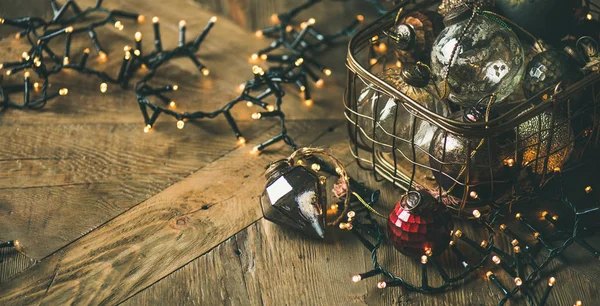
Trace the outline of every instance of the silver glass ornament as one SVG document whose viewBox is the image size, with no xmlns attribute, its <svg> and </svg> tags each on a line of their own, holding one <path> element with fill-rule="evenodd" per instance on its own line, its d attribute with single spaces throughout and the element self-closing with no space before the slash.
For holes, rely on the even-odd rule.
<svg viewBox="0 0 600 306">
<path fill-rule="evenodd" d="M 468 8 L 458 9 L 447 15 L 444 21 L 447 27 L 441 32 L 434 43 L 431 54 L 431 67 L 438 80 L 446 80 L 450 90 L 449 97 L 451 101 L 463 106 L 472 105 L 483 97 L 493 94 L 497 96 L 497 101 L 502 101 L 516 89 L 521 79 L 525 62 L 524 51 L 517 37 L 506 25 L 499 22 L 482 12 L 474 15 L 470 24 L 469 21 L 473 13 Z M 458 43 L 461 36 L 462 40 Z"/>
<path fill-rule="evenodd" d="M 427 165 L 429 145 L 436 129 L 432 123 L 419 117 L 411 107 L 401 99 L 396 99 L 376 89 L 372 85 L 366 87 L 361 93 L 358 100 L 358 112 L 366 117 L 359 117 L 359 125 L 366 135 L 362 135 L 367 142 L 374 145 L 377 152 L 390 153 L 395 149 L 398 160 L 409 161 Z M 377 76 L 422 106 L 442 116 L 447 116 L 449 112 L 447 104 L 439 98 L 435 84 L 431 81 L 428 70 L 421 66 L 413 64 L 406 64 L 400 69 L 393 68 L 384 71 Z M 413 141 L 415 146 L 415 156 L 413 156 Z"/>
</svg>

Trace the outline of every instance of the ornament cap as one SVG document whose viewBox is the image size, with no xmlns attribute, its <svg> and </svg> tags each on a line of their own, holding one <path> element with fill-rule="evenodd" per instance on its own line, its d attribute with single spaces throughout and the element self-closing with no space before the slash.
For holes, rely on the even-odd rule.
<svg viewBox="0 0 600 306">
<path fill-rule="evenodd" d="M 417 215 L 421 212 L 432 209 L 434 205 L 435 200 L 431 194 L 423 190 L 418 191 L 410 191 L 403 197 L 401 201 L 401 205 L 405 211 L 411 211 L 411 214 Z"/>
<path fill-rule="evenodd" d="M 280 176 L 286 171 L 290 169 L 291 167 L 287 159 L 281 159 L 270 163 L 267 167 L 265 174 L 265 178 L 266 178 L 268 183 Z"/>
<path fill-rule="evenodd" d="M 419 88 L 423 88 L 427 86 L 431 78 L 431 76 L 428 69 L 425 68 L 420 65 L 408 63 L 403 65 L 401 69 L 401 75 L 403 79 L 408 85 Z"/>
<path fill-rule="evenodd" d="M 391 27 L 389 30 L 385 31 L 385 34 L 393 40 L 394 40 L 396 44 L 396 48 L 403 50 L 408 50 L 413 48 L 416 42 L 416 34 L 414 29 L 412 25 L 406 24 L 399 24 Z"/>
<path fill-rule="evenodd" d="M 470 9 L 465 3 L 462 4 L 452 8 L 444 18 L 443 22 L 446 27 L 452 24 L 456 23 L 465 19 L 469 17 L 470 15 Z"/>
</svg>

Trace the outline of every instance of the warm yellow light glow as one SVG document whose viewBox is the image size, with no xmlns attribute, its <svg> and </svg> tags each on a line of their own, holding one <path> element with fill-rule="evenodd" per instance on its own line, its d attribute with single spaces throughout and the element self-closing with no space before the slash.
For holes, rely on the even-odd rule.
<svg viewBox="0 0 600 306">
<path fill-rule="evenodd" d="M 477 199 L 478 197 L 478 193 L 475 191 L 471 191 L 469 194 L 469 196 L 473 199 Z"/>
<path fill-rule="evenodd" d="M 154 23 L 158 23 L 159 22 L 159 18 L 156 16 L 155 15 L 152 19 L 153 24 Z"/>
<path fill-rule="evenodd" d="M 479 210 L 476 209 L 472 211 L 473 216 L 476 218 L 480 218 L 481 216 L 481 214 Z"/>
<path fill-rule="evenodd" d="M 65 32 L 68 33 L 74 32 L 72 31 L 74 30 L 73 26 L 68 26 L 70 27 L 65 28 Z"/>
<path fill-rule="evenodd" d="M 105 93 L 106 92 L 108 88 L 108 84 L 104 82 L 100 84 L 100 91 L 101 93 Z"/>
<path fill-rule="evenodd" d="M 239 138 L 238 136 L 237 144 L 240 145 L 245 145 L 246 143 L 246 139 L 244 137 L 240 136 Z"/>
<path fill-rule="evenodd" d="M 574 305 L 575 306 L 582 306 L 583 305 L 582 302 L 583 301 L 577 300 Z"/>
<path fill-rule="evenodd" d="M 373 40 L 373 42 L 378 40 L 380 38 L 376 35 L 372 37 L 371 40 L 372 42 Z"/>
<path fill-rule="evenodd" d="M 513 167 L 515 162 L 516 161 L 512 158 L 509 158 L 504 160 L 504 165 L 509 167 Z"/>
<path fill-rule="evenodd" d="M 286 32 L 291 32 L 293 30 L 293 26 L 289 25 L 287 26 L 286 27 Z"/>
<path fill-rule="evenodd" d="M 523 283 L 521 278 L 517 277 L 514 279 L 516 286 L 521 286 L 522 284 Z"/>
<path fill-rule="evenodd" d="M 262 117 L 261 113 L 256 112 L 258 113 L 254 113 L 251 115 L 252 119 L 258 120 L 259 119 Z"/>
<path fill-rule="evenodd" d="M 206 68 L 202 68 L 201 71 L 204 76 L 208 76 L 210 74 L 210 70 Z"/>
<path fill-rule="evenodd" d="M 588 13 L 586 16 L 586 17 L 588 20 L 592 20 L 593 18 L 592 14 Z"/>
<path fill-rule="evenodd" d="M 312 99 L 308 99 L 304 101 L 304 104 L 307 106 L 311 106 L 315 103 L 314 102 Z"/>
<path fill-rule="evenodd" d="M 504 231 L 507 227 L 505 224 L 501 224 L 499 227 L 500 230 Z"/>
<path fill-rule="evenodd" d="M 14 37 L 15 37 L 16 40 L 19 40 L 21 37 L 20 33 L 16 33 Z"/>
<path fill-rule="evenodd" d="M 327 68 L 323 70 L 323 71 L 326 76 L 330 76 L 332 73 L 333 72 L 329 69 Z"/>
<path fill-rule="evenodd" d="M 259 57 L 263 60 L 267 60 L 268 56 L 267 54 L 263 54 Z"/>
<path fill-rule="evenodd" d="M 271 15 L 271 21 L 274 23 L 278 23 L 280 21 L 278 15 L 274 13 L 274 14 Z"/>
<path fill-rule="evenodd" d="M 317 171 L 319 171 L 321 167 L 320 166 L 319 164 L 315 163 L 314 162 L 311 166 L 311 169 L 316 172 Z"/>
<path fill-rule="evenodd" d="M 187 24 L 185 20 L 180 20 L 179 23 L 179 27 L 181 28 L 186 27 Z"/>
<path fill-rule="evenodd" d="M 428 256 L 432 256 L 432 249 L 428 247 L 426 248 L 425 249 L 425 255 Z"/>
<path fill-rule="evenodd" d="M 30 58 L 29 54 L 27 52 L 23 52 L 22 54 L 22 58 L 26 60 L 29 60 Z"/>
<path fill-rule="evenodd" d="M 306 89 L 307 88 L 303 85 L 301 86 L 300 87 L 300 91 L 304 92 Z"/>
<path fill-rule="evenodd" d="M 129 60 L 131 58 L 131 54 L 130 51 L 126 51 L 124 57 L 125 60 Z"/>
<path fill-rule="evenodd" d="M 480 246 L 484 248 L 488 246 L 488 242 L 485 240 L 483 240 L 480 244 Z"/>
<path fill-rule="evenodd" d="M 259 147 L 253 147 L 251 151 L 250 150 L 250 154 L 254 155 L 258 155 L 260 152 L 258 148 Z"/>
<path fill-rule="evenodd" d="M 257 30 L 255 33 L 255 36 L 258 38 L 262 38 L 263 36 L 263 32 L 261 30 Z"/>
<path fill-rule="evenodd" d="M 459 238 L 462 237 L 462 233 L 463 234 L 461 230 L 456 230 L 454 234 L 455 236 L 455 237 Z"/>
<path fill-rule="evenodd" d="M 554 172 L 559 173 L 561 172 L 561 168 L 559 167 L 555 167 L 553 170 Z"/>
<path fill-rule="evenodd" d="M 497 256 L 495 254 L 492 258 L 492 260 L 495 264 L 499 264 L 501 263 L 501 259 Z"/>
<path fill-rule="evenodd" d="M 375 58 L 371 58 L 369 62 L 371 66 L 372 65 L 375 65 L 377 63 L 377 59 Z"/>
<path fill-rule="evenodd" d="M 33 87 L 36 92 L 39 91 L 40 84 L 38 82 L 34 82 Z"/>
<path fill-rule="evenodd" d="M 271 105 L 267 105 L 266 108 L 269 112 L 271 112 L 275 110 L 275 106 Z"/>
<path fill-rule="evenodd" d="M 59 91 L 59 95 L 64 96 L 68 94 L 68 89 L 66 88 L 61 88 Z"/>
<path fill-rule="evenodd" d="M 520 243 L 519 242 L 517 239 L 513 239 L 511 242 L 511 245 L 516 246 Z"/>
<path fill-rule="evenodd" d="M 426 264 L 428 261 L 428 256 L 424 255 L 422 255 L 421 258 L 421 262 L 422 264 Z"/>
<path fill-rule="evenodd" d="M 488 271 L 486 274 L 486 277 L 489 279 L 494 276 L 493 272 L 492 271 Z"/>
<path fill-rule="evenodd" d="M 541 215 L 543 216 L 541 217 L 545 217 L 549 214 L 548 213 L 547 211 L 543 211 Z"/>
<path fill-rule="evenodd" d="M 114 27 L 120 31 L 122 31 L 124 28 L 124 26 L 122 22 L 121 21 L 117 21 L 114 23 Z"/>
<path fill-rule="evenodd" d="M 363 20 L 364 22 L 364 16 L 362 15 L 357 15 L 356 18 L 357 20 L 362 22 Z"/>
<path fill-rule="evenodd" d="M 34 64 L 36 67 L 40 67 L 42 63 L 41 62 L 40 58 L 36 57 L 35 59 L 34 57 Z"/>
<path fill-rule="evenodd" d="M 336 210 L 339 208 L 338 204 L 331 204 L 329 208 L 330 209 L 335 211 Z M 301 165 L 300 163 L 299 165 Z"/>
<path fill-rule="evenodd" d="M 24 77 L 25 79 L 29 79 L 30 75 L 30 72 L 26 71 L 25 73 L 24 71 Z"/>
<path fill-rule="evenodd" d="M 553 286 L 556 282 L 556 281 L 555 277 L 550 277 L 548 284 L 548 286 Z"/>
<path fill-rule="evenodd" d="M 177 91 L 179 88 L 180 87 L 176 84 L 174 84 L 173 86 L 172 84 L 172 89 L 173 91 Z"/>
<path fill-rule="evenodd" d="M 301 30 L 302 29 L 305 29 L 308 25 L 306 22 L 302 22 L 300 25 Z"/>
<path fill-rule="evenodd" d="M 260 67 L 256 65 L 252 67 L 252 72 L 255 74 L 263 75 L 264 74 L 264 70 Z"/>
<path fill-rule="evenodd" d="M 588 193 L 588 194 L 592 192 L 593 190 L 592 186 L 589 186 L 585 187 L 585 192 Z"/>
<path fill-rule="evenodd" d="M 521 249 L 520 246 L 514 246 L 513 249 L 516 254 L 520 253 Z"/>
<path fill-rule="evenodd" d="M 82 51 L 86 54 L 89 54 L 90 53 L 90 49 L 88 48 L 86 48 Z"/>
<path fill-rule="evenodd" d="M 170 101 L 169 104 L 169 108 L 172 109 L 176 109 L 177 107 L 177 105 L 175 101 Z"/>
<path fill-rule="evenodd" d="M 176 125 L 178 129 L 183 129 L 185 125 L 184 121 L 182 120 L 178 120 Z"/>
<path fill-rule="evenodd" d="M 401 68 L 402 67 L 402 63 L 400 61 L 396 61 L 396 67 Z"/>
<path fill-rule="evenodd" d="M 558 215 L 554 215 L 553 217 L 552 215 L 552 220 L 557 221 L 559 219 Z"/>
<path fill-rule="evenodd" d="M 141 41 L 142 37 L 142 33 L 138 31 L 138 33 L 137 31 L 134 35 L 134 37 L 136 41 L 137 42 Z"/>
<path fill-rule="evenodd" d="M 7 70 L 6 73 L 7 76 L 11 75 L 12 71 L 11 70 Z"/>
<path fill-rule="evenodd" d="M 352 281 L 356 283 L 360 281 L 362 280 L 360 279 L 362 279 L 360 275 L 355 275 L 352 277 Z"/>
<path fill-rule="evenodd" d="M 144 128 L 144 130 L 143 128 L 144 133 L 148 133 L 151 129 L 153 127 L 149 124 L 147 124 Z"/>
<path fill-rule="evenodd" d="M 540 233 L 539 232 L 535 232 L 533 235 L 535 239 L 536 238 L 537 239 L 540 235 Z"/>
<path fill-rule="evenodd" d="M 300 66 L 304 61 L 304 59 L 303 58 L 299 58 L 295 61 L 295 65 L 298 66 Z"/>
<path fill-rule="evenodd" d="M 126 52 L 131 51 L 132 48 L 128 45 L 125 45 L 123 49 L 125 53 Z"/>
<path fill-rule="evenodd" d="M 216 16 L 212 16 L 209 21 L 212 23 L 216 23 L 218 19 Z"/>
<path fill-rule="evenodd" d="M 69 57 L 64 57 L 63 60 L 63 65 L 68 65 L 69 63 Z"/>
<path fill-rule="evenodd" d="M 350 211 L 347 213 L 347 217 L 351 219 L 355 217 L 356 215 L 355 211 Z"/>
<path fill-rule="evenodd" d="M 382 52 L 383 53 L 387 51 L 387 46 L 386 44 L 382 42 L 382 44 L 381 42 L 378 46 L 378 51 Z"/>
<path fill-rule="evenodd" d="M 316 81 L 315 86 L 318 88 L 322 88 L 324 85 L 324 80 L 322 79 L 320 79 Z"/>
<path fill-rule="evenodd" d="M 521 214 L 521 213 L 516 213 L 515 216 L 515 218 L 519 219 L 519 217 L 520 219 L 522 215 Z"/>
<path fill-rule="evenodd" d="M 107 54 L 105 52 L 101 51 L 100 51 L 99 50 L 98 57 L 99 62 L 103 62 L 102 63 L 107 61 Z"/>
<path fill-rule="evenodd" d="M 0 18 L 0 24 L 4 24 L 5 20 L 6 19 Z"/>
<path fill-rule="evenodd" d="M 145 16 L 143 15 L 138 15 L 137 20 L 138 23 L 142 23 L 145 22 Z"/>
<path fill-rule="evenodd" d="M 250 60 L 252 61 L 256 61 L 258 58 L 259 57 L 258 54 L 253 54 L 250 56 Z"/>
<path fill-rule="evenodd" d="M 383 282 L 378 282 L 377 284 L 377 288 L 382 289 L 386 288 L 387 285 L 386 282 L 381 281 Z"/>
</svg>

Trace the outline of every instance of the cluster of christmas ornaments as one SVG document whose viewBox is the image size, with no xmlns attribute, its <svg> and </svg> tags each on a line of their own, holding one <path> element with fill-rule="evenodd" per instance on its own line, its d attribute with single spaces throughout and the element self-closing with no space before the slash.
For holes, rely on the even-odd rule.
<svg viewBox="0 0 600 306">
<path fill-rule="evenodd" d="M 454 197 L 472 208 L 487 204 L 509 192 L 522 169 L 528 169 L 527 174 L 542 176 L 564 165 L 574 149 L 575 127 L 572 121 L 573 107 L 556 107 L 492 137 L 467 137 L 454 132 L 433 121 L 440 121 L 459 126 L 486 129 L 486 122 L 508 119 L 504 116 L 514 105 L 511 101 L 528 98 L 530 109 L 549 100 L 548 89 L 562 90 L 584 77 L 584 68 L 597 53 L 598 46 L 592 38 L 576 39 L 566 36 L 584 33 L 597 39 L 600 28 L 579 30 L 570 13 L 576 6 L 571 0 L 515 0 L 473 1 L 447 0 L 442 3 L 439 12 L 424 11 L 399 14 L 394 25 L 382 33 L 391 41 L 391 46 L 401 66 L 380 71 L 376 76 L 413 102 L 406 101 L 383 91 L 375 84 L 367 84 L 357 98 L 357 125 L 361 142 L 374 148 L 375 154 L 392 155 L 428 170 L 443 192 L 435 197 L 425 190 L 410 191 L 400 199 L 388 218 L 388 235 L 395 248 L 409 256 L 433 255 L 441 253 L 449 244 L 452 227 L 451 213 L 441 202 L 442 197 Z M 290 158 L 272 164 L 267 173 L 267 186 L 261 200 L 264 215 L 269 220 L 292 227 L 314 237 L 323 238 L 327 225 L 336 225 L 343 229 L 352 229 L 353 210 L 348 211 L 348 201 L 352 196 L 348 191 L 348 182 L 333 187 L 334 194 L 347 202 L 333 205 L 327 204 L 324 178 L 318 174 L 319 167 L 293 163 Z M 583 94 L 570 98 L 569 106 L 585 103 L 589 96 Z M 334 206 L 345 209 L 335 216 L 336 222 L 327 223 L 327 217 Z"/>
</svg>

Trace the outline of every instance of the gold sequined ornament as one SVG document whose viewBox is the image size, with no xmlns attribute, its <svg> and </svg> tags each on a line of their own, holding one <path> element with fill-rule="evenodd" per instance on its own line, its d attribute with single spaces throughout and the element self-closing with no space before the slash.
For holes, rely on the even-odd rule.
<svg viewBox="0 0 600 306">
<path fill-rule="evenodd" d="M 573 144 L 574 134 L 569 122 L 563 114 L 555 114 L 554 124 L 552 124 L 552 113 L 547 111 L 519 125 L 517 132 L 519 143 L 519 147 L 522 151 L 522 166 L 531 168 L 535 174 L 544 175 L 544 162 L 548 156 L 548 163 L 545 173 L 551 172 L 556 168 L 561 168 L 568 159 L 573 150 L 574 142 Z"/>
</svg>

